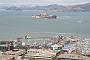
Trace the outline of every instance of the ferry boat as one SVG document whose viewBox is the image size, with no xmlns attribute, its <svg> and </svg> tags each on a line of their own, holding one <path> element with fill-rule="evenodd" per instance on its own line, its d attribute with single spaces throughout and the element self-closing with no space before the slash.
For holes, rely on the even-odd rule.
<svg viewBox="0 0 90 60">
<path fill-rule="evenodd" d="M 48 13 L 41 13 L 38 15 L 32 15 L 32 18 L 39 19 L 44 19 L 42 18 L 51 19 L 56 19 L 58 17 L 55 15 L 48 15 Z"/>
</svg>

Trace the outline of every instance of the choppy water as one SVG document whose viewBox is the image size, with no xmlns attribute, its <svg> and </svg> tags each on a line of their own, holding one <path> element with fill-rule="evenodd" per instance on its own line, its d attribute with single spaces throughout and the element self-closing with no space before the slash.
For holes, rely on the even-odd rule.
<svg viewBox="0 0 90 60">
<path fill-rule="evenodd" d="M 49 14 L 53 14 L 58 16 L 56 20 L 39 19 L 32 19 L 31 16 L 39 13 L 39 11 L 0 11 L 0 39 L 5 39 L 14 38 L 22 36 L 28 32 L 50 32 L 59 33 L 57 32 L 63 33 L 67 33 L 80 34 L 84 36 L 90 36 L 90 12 L 63 12 L 57 13 L 53 12 L 55 13 L 51 13 Z"/>
</svg>

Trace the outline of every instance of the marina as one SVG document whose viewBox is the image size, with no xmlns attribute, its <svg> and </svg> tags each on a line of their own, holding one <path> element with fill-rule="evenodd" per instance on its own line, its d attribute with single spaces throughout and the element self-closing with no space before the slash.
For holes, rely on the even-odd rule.
<svg viewBox="0 0 90 60">
<path fill-rule="evenodd" d="M 86 39 L 86 38 L 82 40 L 82 37 L 78 36 L 70 35 L 71 34 L 67 35 L 63 34 L 51 36 L 48 35 L 48 38 L 46 35 L 46 37 L 43 35 L 35 37 L 37 36 L 34 36 L 30 35 L 32 34 L 28 34 L 23 37 L 15 39 L 17 40 L 7 41 L 2 41 L 0 42 L 0 46 L 3 44 L 3 45 L 12 46 L 12 47 L 7 48 L 6 46 L 2 46 L 6 49 L 4 49 L 5 51 L 2 50 L 4 48 L 0 47 L 1 50 L 0 50 L 1 52 L 1 56 L 0 58 L 2 58 L 2 60 L 5 59 L 7 60 L 7 58 L 4 57 L 6 56 L 11 56 L 13 57 L 8 59 L 13 59 L 19 60 L 17 59 L 26 60 L 89 60 L 90 58 L 90 52 L 88 48 L 89 47 L 89 43 L 90 39 Z M 9 44 L 13 43 L 12 44 L 12 45 Z M 39 35 L 39 33 L 37 34 Z"/>
</svg>

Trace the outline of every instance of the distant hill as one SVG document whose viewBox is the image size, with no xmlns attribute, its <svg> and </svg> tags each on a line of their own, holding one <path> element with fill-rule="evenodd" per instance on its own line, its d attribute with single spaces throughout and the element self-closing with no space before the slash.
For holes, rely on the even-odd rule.
<svg viewBox="0 0 90 60">
<path fill-rule="evenodd" d="M 77 11 L 90 11 L 90 3 L 88 3 L 84 4 L 75 5 L 71 5 L 60 7 L 53 8 L 53 7 L 47 9 L 50 11 L 62 11 L 60 12 L 65 11 L 71 11 L 69 12 L 74 11 L 74 12 Z"/>
<path fill-rule="evenodd" d="M 87 4 L 82 4 L 69 6 L 66 6 L 66 10 L 71 11 L 90 11 L 90 3 L 85 3 Z"/>
<path fill-rule="evenodd" d="M 90 3 L 85 4 L 81 5 L 80 6 L 81 9 L 82 7 L 83 11 L 90 11 Z"/>
<path fill-rule="evenodd" d="M 12 6 L 14 5 L 10 6 L 0 6 L 0 9 L 11 10 L 41 10 L 54 11 L 58 12 L 67 11 L 75 11 L 73 12 L 78 11 L 90 11 L 90 3 L 85 3 L 87 4 L 82 4 L 74 5 L 70 5 L 66 6 L 54 4 L 50 5 L 42 6 L 33 6 L 29 5 L 25 6 L 18 6 L 20 7 L 16 6 Z"/>
<path fill-rule="evenodd" d="M 50 8 L 59 8 L 63 7 L 63 6 L 55 4 L 51 4 L 53 5 L 41 6 L 39 6 L 31 7 L 32 10 L 48 10 Z"/>
</svg>

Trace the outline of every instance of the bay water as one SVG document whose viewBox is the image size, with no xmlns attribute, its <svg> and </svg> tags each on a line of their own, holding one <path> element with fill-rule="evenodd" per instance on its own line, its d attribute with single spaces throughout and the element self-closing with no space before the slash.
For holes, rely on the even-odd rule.
<svg viewBox="0 0 90 60">
<path fill-rule="evenodd" d="M 5 40 L 14 39 L 18 37 L 22 37 L 23 36 L 29 32 L 46 32 L 61 33 L 70 33 L 79 35 L 87 37 L 90 37 L 90 12 L 49 12 L 50 15 L 56 15 L 57 17 L 57 19 L 32 19 L 32 17 L 30 16 L 40 14 L 41 11 L 36 10 L 24 11 L 16 11 L 12 10 L 14 11 L 0 11 L 0 40 Z"/>
</svg>

